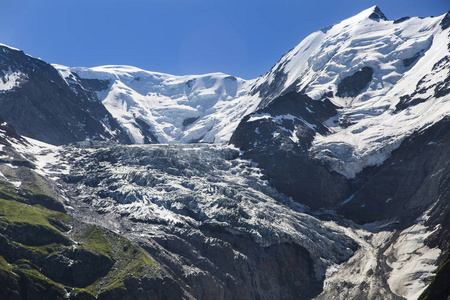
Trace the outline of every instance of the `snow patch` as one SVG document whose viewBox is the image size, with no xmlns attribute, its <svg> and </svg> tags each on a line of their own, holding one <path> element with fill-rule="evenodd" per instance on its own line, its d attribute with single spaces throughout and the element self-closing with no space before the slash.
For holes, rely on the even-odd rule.
<svg viewBox="0 0 450 300">
<path fill-rule="evenodd" d="M 387 261 L 390 267 L 393 269 L 388 279 L 388 283 L 392 291 L 398 295 L 410 299 L 417 299 L 428 285 L 430 280 L 434 275 L 436 268 L 435 264 L 441 252 L 439 248 L 430 248 L 424 244 L 425 239 L 434 231 L 429 231 L 423 221 L 418 224 L 416 224 L 401 232 L 399 237 L 396 242 L 389 247 L 384 254 L 388 259 Z"/>
<path fill-rule="evenodd" d="M 424 240 L 434 231 L 429 231 L 424 225 L 426 216 L 418 220 L 419 223 L 404 230 L 397 236 L 393 230 L 385 230 L 390 226 L 391 222 L 368 224 L 361 226 L 351 226 L 341 227 L 333 221 L 325 222 L 327 227 L 331 227 L 356 241 L 360 247 L 350 259 L 340 264 L 330 265 L 325 273 L 324 290 L 317 299 L 347 299 L 349 295 L 357 295 L 363 293 L 365 299 L 392 299 L 392 293 L 408 299 L 416 299 L 425 289 L 435 272 L 437 259 L 441 250 L 437 248 L 431 249 L 424 245 Z M 389 274 L 387 281 L 390 290 L 386 291 L 386 279 L 382 276 L 377 275 L 376 270 Z M 387 264 L 393 270 L 383 267 Z"/>
<path fill-rule="evenodd" d="M 19 71 L 15 71 L 13 72 L 10 67 L 7 72 L 3 72 L 3 76 L 0 76 L 0 92 L 10 90 L 19 85 L 26 77 L 27 76 Z"/>
</svg>

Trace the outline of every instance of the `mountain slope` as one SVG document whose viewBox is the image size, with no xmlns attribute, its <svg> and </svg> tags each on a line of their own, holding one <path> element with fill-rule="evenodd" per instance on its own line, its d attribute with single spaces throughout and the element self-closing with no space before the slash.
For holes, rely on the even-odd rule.
<svg viewBox="0 0 450 300">
<path fill-rule="evenodd" d="M 382 293 L 387 289 L 402 297 L 416 299 L 427 282 L 418 283 L 423 274 L 413 269 L 419 265 L 428 268 L 427 255 L 444 258 L 448 250 L 449 229 L 448 158 L 448 117 L 450 113 L 449 85 L 450 81 L 450 13 L 434 18 L 404 18 L 389 22 L 376 6 L 351 18 L 312 34 L 284 56 L 268 73 L 256 81 L 250 93 L 260 98 L 258 109 L 241 121 L 229 142 L 244 151 L 243 156 L 257 163 L 278 190 L 315 209 L 330 209 L 360 224 L 366 229 L 389 224 L 383 236 L 376 230 L 372 236 L 360 241 L 360 248 L 352 259 L 340 265 L 331 277 L 325 280 L 325 289 L 318 299 L 379 298 L 393 298 Z M 415 254 L 408 254 L 413 247 L 424 247 Z M 349 274 L 358 274 L 361 281 L 353 279 Z M 362 261 L 367 262 L 364 269 L 357 267 Z M 385 274 L 378 279 L 373 274 Z M 395 228 L 401 235 L 391 232 Z M 411 237 L 413 231 L 418 237 Z"/>
<path fill-rule="evenodd" d="M 166 271 L 152 259 L 146 251 L 130 241 L 102 227 L 88 224 L 72 216 L 64 203 L 65 199 L 60 188 L 40 170 L 40 164 L 30 152 L 44 150 L 50 157 L 59 148 L 19 136 L 11 125 L 0 119 L 0 281 L 0 298 L 5 299 L 122 299 L 126 297 L 142 297 L 146 295 L 154 299 L 164 299 L 188 297 Z"/>
<path fill-rule="evenodd" d="M 96 295 L 101 299 L 123 299 L 125 295 L 147 299 L 207 299 L 214 296 L 220 299 L 277 298 L 294 299 L 300 294 L 310 297 L 319 293 L 326 268 L 330 265 L 344 261 L 353 254 L 356 244 L 335 228 L 327 226 L 271 187 L 261 178 L 260 171 L 248 162 L 238 158 L 239 150 L 224 146 L 197 145 L 173 146 L 164 145 L 111 147 L 108 143 L 83 142 L 77 145 L 57 147 L 18 136 L 6 122 L 0 131 L 1 150 L 0 183 L 0 221 L 4 221 L 0 227 L 3 245 L 0 249 L 0 283 L 9 287 L 1 292 L 31 297 L 58 298 L 66 288 L 69 299 L 90 298 Z M 21 277 L 22 286 L 8 285 L 9 281 Z M 28 190 L 31 185 L 40 196 L 35 198 Z M 19 157 L 28 162 L 27 166 L 18 166 Z M 33 275 L 28 283 L 26 273 L 28 269 Z"/>
<path fill-rule="evenodd" d="M 251 82 L 218 73 L 194 76 L 172 76 L 125 66 L 108 66 L 93 68 L 70 68 L 57 65 L 51 66 L 7 47 L 0 99 L 11 106 L 14 99 L 31 98 L 29 83 L 70 113 L 56 122 L 37 120 L 41 128 L 62 128 L 55 137 L 43 130 L 43 137 L 62 143 L 63 132 L 74 134 L 67 140 L 82 142 L 57 147 L 19 136 L 12 126 L 0 119 L 0 243 L 0 284 L 8 286 L 7 295 L 58 297 L 67 291 L 66 298 L 112 298 L 261 299 L 416 299 L 431 282 L 439 264 L 443 265 L 424 296 L 445 294 L 450 234 L 449 143 L 450 121 L 450 14 L 434 18 L 404 18 L 390 22 L 377 6 L 346 20 L 312 34 L 287 54 L 265 75 Z M 35 130 L 30 115 L 46 115 L 46 107 L 32 106 L 32 112 L 16 120 L 22 131 Z M 110 121 L 117 117 L 116 130 L 100 134 L 97 124 L 107 129 L 105 111 Z M 149 145 L 125 145 L 111 142 L 83 141 L 88 138 L 137 143 L 168 143 Z M 88 115 L 96 125 L 87 130 L 77 123 Z M 19 110 L 8 106 L 0 115 L 17 117 Z M 88 268 L 93 255 L 98 257 L 94 270 Z M 37 79 L 31 76 L 33 66 L 38 66 Z M 31 236 L 23 227 L 40 234 Z"/>
<path fill-rule="evenodd" d="M 221 73 L 198 75 L 177 76 L 146 71 L 134 67 L 122 66 L 107 66 L 92 68 L 71 68 L 54 65 L 65 79 L 75 75 L 84 81 L 99 80 L 106 84 L 94 88 L 99 98 L 111 114 L 116 118 L 133 142 L 137 144 L 148 143 L 180 143 L 207 142 L 226 143 L 242 117 L 253 110 L 256 104 L 251 97 L 247 97 L 247 91 L 252 82 Z"/>
<path fill-rule="evenodd" d="M 334 119 L 330 119 L 326 124 L 331 134 L 321 134 L 316 136 L 312 150 L 316 157 L 332 165 L 333 169 L 351 178 L 365 166 L 380 163 L 398 146 L 404 136 L 440 120 L 444 116 L 449 114 L 450 106 L 448 102 L 448 51 L 448 28 L 444 29 L 446 15 L 434 18 L 411 18 L 400 21 L 388 21 L 384 18 L 374 18 L 373 14 L 381 13 L 378 8 L 374 7 L 344 21 L 311 34 L 296 47 L 285 55 L 267 74 L 259 78 L 252 89 L 252 93 L 261 97 L 259 108 L 263 108 L 277 97 L 291 91 L 306 95 L 316 100 L 326 97 L 334 104 L 340 108 Z M 331 157 L 326 152 L 330 150 L 334 153 Z"/>
<path fill-rule="evenodd" d="M 114 146 L 93 142 L 48 149 L 45 145 L 22 148 L 22 153 L 32 157 L 38 172 L 55 181 L 66 199 L 66 208 L 72 218 L 110 230 L 134 242 L 148 252 L 158 265 L 169 273 L 186 294 L 198 299 L 246 299 L 250 298 L 273 299 L 349 298 L 362 297 L 369 299 L 395 299 L 420 293 L 430 281 L 441 250 L 428 241 L 440 229 L 432 232 L 428 228 L 437 228 L 429 212 L 420 217 L 408 228 L 399 228 L 395 222 L 381 222 L 365 225 L 359 225 L 341 218 L 332 211 L 313 211 L 296 203 L 273 188 L 255 165 L 240 158 L 238 149 L 216 145 L 152 145 Z"/>
<path fill-rule="evenodd" d="M 129 143 L 129 139 L 121 129 L 116 121 L 95 96 L 82 88 L 72 90 L 52 66 L 41 60 L 25 54 L 21 51 L 6 46 L 0 45 L 0 116 L 15 127 L 18 133 L 30 137 L 46 142 L 57 145 L 89 139 L 106 140 L 111 140 L 123 143 Z"/>
<path fill-rule="evenodd" d="M 337 172 L 349 180 L 339 179 L 338 189 L 345 192 L 339 192 L 342 201 L 349 195 L 347 185 L 351 185 L 356 175 L 366 167 L 382 164 L 401 143 L 404 138 L 418 131 L 423 130 L 450 114 L 450 97 L 448 93 L 449 76 L 449 29 L 445 25 L 449 14 L 434 18 L 413 18 L 396 21 L 388 21 L 376 6 L 351 18 L 312 34 L 284 56 L 267 74 L 257 80 L 251 93 L 260 98 L 258 110 L 243 120 L 237 128 L 230 142 L 246 151 L 245 156 L 260 164 L 269 174 L 276 171 L 276 162 L 270 159 L 271 155 L 285 156 L 289 149 L 296 148 L 293 152 L 308 165 L 312 164 L 320 168 L 326 168 L 331 176 L 338 178 Z M 307 186 L 305 191 L 280 189 L 295 197 L 302 197 L 301 203 L 316 203 L 316 207 L 338 204 L 339 197 L 328 198 L 328 203 L 303 199 L 309 194 Z M 277 107 L 284 105 L 285 97 L 298 98 L 298 113 L 291 116 L 286 112 L 281 113 Z M 325 176 L 309 188 L 316 191 L 334 189 L 335 181 Z M 299 175 L 294 171 L 274 178 L 277 186 Z M 310 119 L 324 114 L 328 117 L 317 122 Z M 330 114 L 326 103 L 334 104 L 336 110 Z M 266 148 L 268 144 L 273 144 L 268 154 Z M 324 104 L 312 106 L 313 101 Z M 298 162 L 291 163 L 300 166 Z"/>
</svg>

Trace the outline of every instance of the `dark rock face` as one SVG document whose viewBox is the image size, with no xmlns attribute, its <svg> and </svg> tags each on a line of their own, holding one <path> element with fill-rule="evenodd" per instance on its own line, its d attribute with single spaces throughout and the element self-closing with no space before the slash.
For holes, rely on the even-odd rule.
<svg viewBox="0 0 450 300">
<path fill-rule="evenodd" d="M 38 59 L 26 55 L 22 52 L 6 47 L 0 46 L 0 74 L 3 81 L 15 81 L 11 89 L 0 91 L 0 104 L 1 108 L 0 115 L 9 123 L 14 126 L 19 134 L 34 138 L 48 143 L 58 145 L 84 140 L 88 138 L 101 140 L 110 139 L 122 143 L 130 143 L 129 139 L 114 119 L 98 100 L 94 93 L 80 87 L 72 90 L 52 66 Z"/>
<path fill-rule="evenodd" d="M 444 18 L 441 22 L 440 25 L 443 31 L 444 30 L 445 30 L 450 27 L 450 11 L 448 12 L 447 12 Z"/>
<path fill-rule="evenodd" d="M 5 122 L 0 116 L 0 133 L 2 133 L 0 136 L 0 144 L 2 144 L 6 146 L 11 146 L 11 143 L 6 139 L 12 139 L 16 140 L 16 142 L 24 143 L 24 141 L 21 136 L 17 134 L 17 133 L 12 125 Z"/>
<path fill-rule="evenodd" d="M 58 243 L 66 245 L 71 245 L 70 240 L 59 233 L 45 227 L 34 226 L 26 223 L 18 225 L 16 224 L 11 224 L 0 222 L 1 228 L 0 233 L 5 235 L 14 236 L 16 241 L 23 244 L 33 246 L 40 246 L 52 243 Z"/>
<path fill-rule="evenodd" d="M 369 16 L 370 19 L 377 20 L 382 20 L 387 21 L 388 19 L 386 17 L 379 8 L 380 7 L 376 6 L 373 13 Z"/>
<path fill-rule="evenodd" d="M 410 17 L 408 16 L 404 16 L 406 17 L 402 17 L 395 20 L 392 22 L 395 24 L 401 23 L 405 21 L 410 19 Z"/>
<path fill-rule="evenodd" d="M 194 123 L 198 118 L 199 117 L 194 117 L 190 118 L 187 118 L 183 120 L 183 123 L 182 123 L 184 127 L 188 126 Z"/>
<path fill-rule="evenodd" d="M 338 85 L 336 95 L 339 97 L 354 97 L 358 95 L 367 85 L 372 79 L 373 69 L 369 67 L 363 67 L 362 69 L 356 72 L 352 75 L 344 78 Z"/>
<path fill-rule="evenodd" d="M 336 114 L 336 107 L 327 99 L 320 101 L 315 101 L 307 96 L 292 92 L 273 100 L 268 106 L 244 118 L 239 125 L 229 142 L 246 152 L 242 155 L 259 164 L 259 166 L 272 181 L 275 187 L 280 191 L 292 197 L 296 201 L 316 209 L 323 207 L 331 207 L 349 192 L 350 185 L 345 177 L 334 172 L 330 172 L 327 167 L 311 157 L 308 151 L 316 133 L 326 134 L 329 130 L 321 123 Z"/>
<path fill-rule="evenodd" d="M 413 93 L 401 96 L 399 102 L 396 106 L 396 111 L 400 111 L 412 106 L 422 103 L 430 99 L 432 95 L 424 96 L 430 90 L 434 90 L 434 97 L 438 98 L 442 98 L 450 93 L 450 56 L 448 54 L 444 57 L 434 65 L 430 74 L 428 74 L 419 80 Z M 444 77 L 442 81 L 430 84 L 431 79 L 440 72 Z"/>
<path fill-rule="evenodd" d="M 434 91 L 434 95 L 436 98 L 440 98 L 445 96 L 449 94 L 450 92 L 450 70 L 449 65 L 450 67 L 450 55 L 448 55 L 443 58 L 437 63 L 433 66 L 433 71 L 437 72 L 437 71 L 448 69 L 447 77 L 442 81 L 436 84 Z"/>
<path fill-rule="evenodd" d="M 272 101 L 276 98 L 285 94 L 292 92 L 298 92 L 297 84 L 301 81 L 300 78 L 296 80 L 289 86 L 285 88 L 285 84 L 288 78 L 285 68 L 289 61 L 285 60 L 285 56 L 289 54 L 293 49 L 285 53 L 280 59 L 262 78 L 267 78 L 267 76 L 274 76 L 273 80 L 266 80 L 256 84 L 251 88 L 250 93 L 252 95 L 258 94 L 261 99 L 257 109 L 261 109 L 267 106 Z M 299 92 L 302 94 L 305 92 L 301 91 Z"/>
<path fill-rule="evenodd" d="M 77 76 L 78 78 L 81 82 L 83 87 L 89 90 L 94 91 L 102 91 L 106 90 L 109 86 L 111 84 L 109 80 L 91 79 L 81 78 L 80 79 L 78 75 L 72 73 L 73 76 Z"/>
<path fill-rule="evenodd" d="M 449 212 L 448 198 L 450 200 L 450 154 L 448 150 L 450 146 L 450 118 L 447 117 L 426 130 L 418 132 L 404 140 L 400 147 L 393 152 L 391 157 L 380 166 L 373 169 L 367 169 L 357 176 L 368 180 L 363 180 L 362 187 L 357 190 L 352 199 L 338 210 L 342 214 L 358 223 L 368 223 L 381 220 L 397 218 L 402 226 L 410 226 L 413 221 L 427 210 L 432 204 L 436 205 L 431 212 L 430 223 L 434 221 L 435 225 L 448 220 Z M 447 223 L 441 226 L 449 228 Z"/>
<path fill-rule="evenodd" d="M 415 63 L 421 55 L 421 53 L 419 52 L 414 55 L 414 56 L 403 60 L 403 63 L 405 67 L 408 67 Z"/>
<path fill-rule="evenodd" d="M 201 234 L 190 234 L 179 229 L 170 236 L 155 238 L 158 248 L 149 244 L 143 247 L 154 257 L 170 268 L 181 285 L 185 284 L 190 287 L 190 292 L 195 299 L 300 299 L 309 299 L 321 292 L 322 288 L 321 281 L 314 281 L 314 273 L 308 253 L 305 249 L 293 244 L 284 244 L 262 247 L 247 237 L 242 237 L 212 229 L 203 229 Z M 186 273 L 186 269 L 173 260 L 173 255 L 183 258 L 184 263 L 195 265 L 191 274 Z"/>
<path fill-rule="evenodd" d="M 81 249 L 76 249 L 72 250 L 66 250 L 60 253 L 49 255 L 42 264 L 42 273 L 53 280 L 74 287 L 85 287 L 92 284 L 101 277 L 105 276 L 110 270 L 114 263 L 112 260 L 104 255 L 95 253 Z"/>
<path fill-rule="evenodd" d="M 450 281 L 450 255 L 448 254 L 439 268 L 437 273 L 431 284 L 429 286 L 422 294 L 417 300 L 438 299 L 448 299 L 450 292 L 450 285 L 448 284 Z"/>
<path fill-rule="evenodd" d="M 271 84 L 267 81 L 265 81 L 260 85 L 256 87 L 254 86 L 251 91 L 251 95 L 255 95 L 259 93 L 259 95 L 262 99 L 260 104 L 259 104 L 258 108 L 262 108 L 270 103 L 269 102 L 281 92 L 287 79 L 287 74 L 283 71 L 285 64 L 280 63 L 276 69 L 273 68 L 283 59 L 283 56 L 280 60 L 268 73 L 273 72 L 275 75 L 275 77 Z"/>
<path fill-rule="evenodd" d="M 11 148 L 12 144 L 26 145 L 28 143 L 19 135 L 18 135 L 14 127 L 10 124 L 6 122 L 0 117 L 0 145 L 7 146 L 0 150 L 0 163 L 9 163 L 16 167 L 20 167 L 22 166 L 30 168 L 34 168 L 33 163 L 28 160 L 18 153 Z M 0 196 L 2 194 L 0 191 Z"/>
<path fill-rule="evenodd" d="M 158 139 L 157 138 L 153 133 L 150 126 L 145 122 L 142 120 L 138 118 L 135 118 L 135 121 L 137 126 L 140 130 L 144 137 L 144 144 L 151 144 L 158 143 Z"/>
</svg>

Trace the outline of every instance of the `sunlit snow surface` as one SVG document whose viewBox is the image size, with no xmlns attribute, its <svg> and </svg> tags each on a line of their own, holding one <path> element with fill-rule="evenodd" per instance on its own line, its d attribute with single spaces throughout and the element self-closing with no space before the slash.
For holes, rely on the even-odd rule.
<svg viewBox="0 0 450 300">
<path fill-rule="evenodd" d="M 144 142 L 144 137 L 135 124 L 137 119 L 150 125 L 150 129 L 157 138 L 159 143 L 176 143 L 205 142 L 226 143 L 241 119 L 246 114 L 252 112 L 257 104 L 257 97 L 248 97 L 247 92 L 253 81 L 248 81 L 221 73 L 198 75 L 177 76 L 147 71 L 129 66 L 106 66 L 91 68 L 69 68 L 54 64 L 63 78 L 67 78 L 73 72 L 83 79 L 98 79 L 110 81 L 108 89 L 97 93 L 99 98 L 108 110 L 120 123 L 135 144 L 140 144 Z"/>
<path fill-rule="evenodd" d="M 435 248 L 431 249 L 424 244 L 425 239 L 432 233 L 424 224 L 424 219 L 418 223 L 401 232 L 399 237 L 396 242 L 389 247 L 384 254 L 388 258 L 387 262 L 392 269 L 388 282 L 391 289 L 395 294 L 411 299 L 417 299 L 428 285 L 430 271 L 433 272 L 436 268 L 434 265 L 441 252 L 439 248 Z"/>
<path fill-rule="evenodd" d="M 376 20 L 368 18 L 375 8 L 370 8 L 351 18 L 311 34 L 292 50 L 283 56 L 279 62 L 265 75 L 256 80 L 255 89 L 262 88 L 269 83 L 272 87 L 268 97 L 273 98 L 292 89 L 303 91 L 314 99 L 319 99 L 330 91 L 335 97 L 329 98 L 334 104 L 340 107 L 338 115 L 325 123 L 332 133 L 325 136 L 317 134 L 311 151 L 318 159 L 325 160 L 337 171 L 349 177 L 353 177 L 366 166 L 380 164 L 390 155 L 391 151 L 399 146 L 404 137 L 413 132 L 431 125 L 450 113 L 450 95 L 439 98 L 433 96 L 435 84 L 444 80 L 448 75 L 449 67 L 438 70 L 432 70 L 434 65 L 448 54 L 449 28 L 443 31 L 440 24 L 444 16 L 425 18 L 412 18 L 399 23 L 394 21 Z M 373 79 L 357 97 L 336 97 L 337 86 L 343 79 L 364 67 L 373 68 Z M 428 74 L 433 74 L 421 82 L 422 87 L 428 87 L 427 93 L 419 96 L 427 101 L 397 112 L 395 108 L 401 96 L 412 94 L 421 80 Z M 353 124 L 343 129 L 336 121 L 344 116 Z M 281 88 L 277 79 L 282 78 L 284 82 Z M 411 60 L 410 65 L 403 60 Z M 417 60 L 412 59 L 417 55 Z"/>
<path fill-rule="evenodd" d="M 9 70 L 5 72 L 0 72 L 0 92 L 10 90 L 19 85 L 26 77 L 26 75 L 18 71 L 13 72 L 9 67 Z"/>
<path fill-rule="evenodd" d="M 357 228 L 337 226 L 334 222 L 324 222 L 329 226 L 334 226 L 344 231 L 346 235 L 354 239 L 361 246 L 349 260 L 341 264 L 328 267 L 323 291 L 316 299 L 352 299 L 360 297 L 367 299 L 391 299 L 392 297 L 387 291 L 410 300 L 416 300 L 428 285 L 436 270 L 436 262 L 441 252 L 439 248 L 431 249 L 424 244 L 425 238 L 429 236 L 433 231 L 423 225 L 426 219 L 426 213 L 424 218 L 419 218 L 416 224 L 398 233 L 382 227 L 387 224 L 370 224 Z"/>
<path fill-rule="evenodd" d="M 333 169 L 350 178 L 367 166 L 381 164 L 407 135 L 431 125 L 450 113 L 450 95 L 437 98 L 433 96 L 434 86 L 448 77 L 448 67 L 433 71 L 433 66 L 448 54 L 449 28 L 443 31 L 440 24 L 444 16 L 425 18 L 415 17 L 398 22 L 368 18 L 376 8 L 372 7 L 355 16 L 311 34 L 292 50 L 285 54 L 269 72 L 255 80 L 248 81 L 220 73 L 201 75 L 176 76 L 146 71 L 130 66 L 105 66 L 93 68 L 72 68 L 54 65 L 65 79 L 73 72 L 82 78 L 107 80 L 111 83 L 106 90 L 97 93 L 99 98 L 128 134 L 133 142 L 139 144 L 144 142 L 144 137 L 136 124 L 136 119 L 146 122 L 160 143 L 180 143 L 201 142 L 227 143 L 242 117 L 254 111 L 261 101 L 267 101 L 292 90 L 302 91 L 314 99 L 319 99 L 327 93 L 332 92 L 334 96 L 330 100 L 339 107 L 338 115 L 325 123 L 331 133 L 325 136 L 317 134 L 310 151 L 316 158 L 326 161 Z M 336 97 L 338 84 L 344 79 L 364 67 L 373 68 L 373 79 L 357 97 Z M 427 93 L 418 95 L 426 101 L 396 112 L 401 96 L 410 95 L 419 87 L 427 89 Z M 349 126 L 344 128 L 339 125 L 339 118 L 347 118 Z M 268 94 L 252 93 L 268 86 Z"/>
</svg>

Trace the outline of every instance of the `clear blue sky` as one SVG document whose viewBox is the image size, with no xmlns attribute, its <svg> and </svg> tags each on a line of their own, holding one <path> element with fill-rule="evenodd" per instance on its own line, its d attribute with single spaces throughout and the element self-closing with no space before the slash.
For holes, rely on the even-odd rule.
<svg viewBox="0 0 450 300">
<path fill-rule="evenodd" d="M 292 48 L 308 35 L 321 28 L 338 22 L 374 5 L 378 5 L 387 17 L 392 20 L 404 16 L 439 16 L 450 10 L 450 0 L 381 0 L 377 1 L 355 0 L 316 0 L 312 1 L 290 0 L 96 0 L 0 0 L 0 42 L 20 49 L 47 62 L 73 66 L 89 67 L 110 64 L 122 64 L 135 66 L 148 70 L 178 75 L 222 72 L 248 79 L 264 74 L 284 53 Z"/>
</svg>

